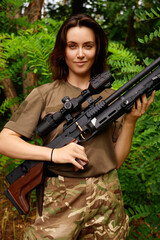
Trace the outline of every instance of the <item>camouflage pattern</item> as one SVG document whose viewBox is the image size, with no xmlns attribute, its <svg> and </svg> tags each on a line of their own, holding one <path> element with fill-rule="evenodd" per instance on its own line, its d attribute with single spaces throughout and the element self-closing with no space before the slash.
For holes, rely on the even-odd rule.
<svg viewBox="0 0 160 240">
<path fill-rule="evenodd" d="M 106 240 L 125 240 L 128 230 L 129 220 L 123 209 L 123 203 L 120 185 L 118 178 L 117 171 L 114 170 L 109 173 L 99 177 L 85 178 L 68 178 L 60 176 L 56 178 L 49 178 L 46 185 L 43 210 L 43 216 L 41 217 L 37 216 L 35 222 L 24 235 L 23 240 L 47 240 L 51 239 L 62 240 Z"/>
</svg>

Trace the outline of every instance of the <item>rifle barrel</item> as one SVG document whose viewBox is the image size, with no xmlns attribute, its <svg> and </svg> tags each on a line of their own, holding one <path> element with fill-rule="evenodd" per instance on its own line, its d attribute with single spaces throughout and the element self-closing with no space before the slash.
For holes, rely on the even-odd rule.
<svg viewBox="0 0 160 240">
<path fill-rule="evenodd" d="M 125 84 L 121 87 L 115 92 L 104 101 L 106 102 L 104 103 L 109 104 L 123 93 L 131 87 L 133 87 L 134 84 L 144 77 L 155 68 L 159 65 L 160 65 L 160 57 L 158 58 L 144 69 L 130 80 Z"/>
</svg>

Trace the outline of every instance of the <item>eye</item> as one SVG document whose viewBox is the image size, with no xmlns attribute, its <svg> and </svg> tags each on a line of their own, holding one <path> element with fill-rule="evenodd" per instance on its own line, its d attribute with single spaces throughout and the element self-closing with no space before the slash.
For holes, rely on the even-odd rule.
<svg viewBox="0 0 160 240">
<path fill-rule="evenodd" d="M 85 46 L 87 49 L 91 49 L 92 47 L 92 45 L 87 45 Z"/>
<path fill-rule="evenodd" d="M 72 44 L 68 44 L 68 47 L 71 49 L 76 49 L 77 45 L 73 43 Z"/>
<path fill-rule="evenodd" d="M 90 49 L 92 49 L 94 45 L 91 43 L 86 43 L 84 46 L 85 48 L 89 50 Z"/>
</svg>

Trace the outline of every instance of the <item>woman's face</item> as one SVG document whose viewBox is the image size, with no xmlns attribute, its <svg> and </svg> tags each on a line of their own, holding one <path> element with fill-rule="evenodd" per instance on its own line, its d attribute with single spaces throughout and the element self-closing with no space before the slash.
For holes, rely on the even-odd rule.
<svg viewBox="0 0 160 240">
<path fill-rule="evenodd" d="M 95 35 L 92 29 L 91 29 L 87 27 L 80 27 L 76 26 L 78 27 L 73 27 L 68 30 L 67 32 L 66 39 L 65 60 L 67 65 L 69 69 L 69 74 L 79 75 L 83 76 L 87 74 L 90 75 L 91 71 L 91 68 L 94 62 L 96 53 L 96 44 Z"/>
</svg>

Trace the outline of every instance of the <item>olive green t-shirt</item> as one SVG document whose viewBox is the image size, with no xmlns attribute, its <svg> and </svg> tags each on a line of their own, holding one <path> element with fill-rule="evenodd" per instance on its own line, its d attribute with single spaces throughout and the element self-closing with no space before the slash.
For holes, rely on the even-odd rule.
<svg viewBox="0 0 160 240">
<path fill-rule="evenodd" d="M 29 139 L 33 138 L 35 134 L 35 130 L 37 126 L 47 114 L 52 114 L 58 111 L 63 107 L 62 98 L 68 95 L 71 99 L 80 95 L 82 91 L 80 88 L 76 87 L 65 81 L 59 81 L 57 80 L 52 83 L 48 83 L 34 89 L 27 97 L 23 102 L 18 109 L 13 115 L 5 127 L 10 129 L 16 132 Z M 74 172 L 72 164 L 58 164 L 47 162 L 49 163 L 48 168 L 51 171 L 55 173 L 63 176 L 74 177 L 87 177 L 98 176 L 106 173 L 116 168 L 116 159 L 114 149 L 114 143 L 117 139 L 119 134 L 122 123 L 122 118 L 120 118 L 109 127 L 105 129 L 102 133 L 94 137 L 88 141 L 82 144 L 84 147 L 89 160 L 87 164 L 84 168 L 84 170 L 79 170 L 76 172 Z M 43 139 L 44 145 L 45 145 L 62 133 L 63 129 L 64 122 L 59 124 L 57 128 L 52 131 Z M 111 89 L 105 89 L 103 92 L 97 95 L 93 95 L 93 99 L 96 99 L 99 95 L 102 96 L 102 99 L 105 99 L 115 91 Z M 82 108 L 86 107 L 88 104 L 86 100 L 82 105 Z"/>
</svg>

